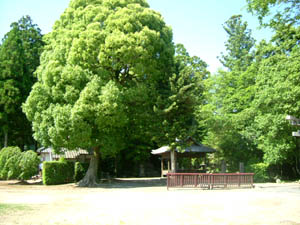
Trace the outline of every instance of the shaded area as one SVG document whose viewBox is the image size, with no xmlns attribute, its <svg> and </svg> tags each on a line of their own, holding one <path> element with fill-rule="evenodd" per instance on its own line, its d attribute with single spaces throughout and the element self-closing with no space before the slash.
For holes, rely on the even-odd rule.
<svg viewBox="0 0 300 225">
<path fill-rule="evenodd" d="M 99 183 L 99 185 L 95 188 L 134 188 L 153 187 L 166 187 L 167 180 L 165 179 L 167 178 L 114 178 L 112 179 L 102 179 Z"/>
</svg>

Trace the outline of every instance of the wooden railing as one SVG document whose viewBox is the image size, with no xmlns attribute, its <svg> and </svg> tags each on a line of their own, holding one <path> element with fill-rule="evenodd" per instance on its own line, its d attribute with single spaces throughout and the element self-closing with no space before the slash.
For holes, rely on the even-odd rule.
<svg viewBox="0 0 300 225">
<path fill-rule="evenodd" d="M 167 173 L 167 188 L 205 188 L 210 189 L 217 188 L 221 188 L 250 187 L 250 188 L 254 187 L 253 183 L 253 179 L 254 173 L 215 173 L 211 174 L 207 173 Z"/>
</svg>

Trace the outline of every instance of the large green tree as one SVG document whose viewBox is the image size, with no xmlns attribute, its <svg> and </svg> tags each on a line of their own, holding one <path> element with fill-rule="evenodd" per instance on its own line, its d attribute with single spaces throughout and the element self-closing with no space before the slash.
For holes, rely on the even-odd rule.
<svg viewBox="0 0 300 225">
<path fill-rule="evenodd" d="M 225 23 L 223 27 L 228 36 L 228 39 L 225 44 L 226 48 L 226 54 L 221 53 L 220 62 L 230 71 L 242 71 L 246 70 L 253 60 L 253 54 L 251 51 L 254 46 L 255 42 L 254 38 L 251 35 L 251 31 L 248 27 L 247 22 L 242 22 L 242 15 L 234 15 L 229 18 Z"/>
<path fill-rule="evenodd" d="M 145 0 L 94 0 L 88 1 L 72 0 L 68 7 L 55 24 L 52 32 L 46 36 L 46 46 L 41 58 L 41 64 L 37 70 L 38 81 L 34 86 L 23 108 L 28 118 L 32 122 L 34 133 L 34 138 L 46 146 L 74 148 L 80 147 L 92 149 L 94 154 L 90 162 L 89 168 L 84 178 L 80 181 L 79 186 L 94 186 L 96 182 L 99 154 L 109 154 L 117 151 L 125 147 L 129 133 L 135 133 L 147 132 L 153 113 L 153 104 L 157 98 L 159 89 L 164 86 L 172 68 L 174 51 L 171 29 L 166 26 L 160 14 L 150 9 Z"/>
<path fill-rule="evenodd" d="M 197 107 L 201 107 L 203 104 L 203 91 L 204 89 L 203 82 L 209 75 L 207 68 L 207 64 L 198 57 L 196 56 L 191 57 L 182 44 L 177 44 L 175 49 L 174 66 L 172 71 L 172 75 L 169 79 L 166 89 L 162 89 L 160 97 L 155 107 L 161 126 L 159 130 L 159 134 L 154 137 L 159 138 L 159 143 L 171 145 L 174 148 L 181 145 L 183 143 L 177 140 L 186 140 L 188 137 L 201 138 L 201 128 L 199 133 L 196 117 L 196 111 Z"/>
<path fill-rule="evenodd" d="M 257 71 L 256 82 L 255 98 L 251 106 L 252 110 L 256 113 L 253 126 L 255 131 L 256 140 L 259 148 L 263 150 L 265 162 L 277 165 L 288 164 L 293 166 L 296 170 L 300 171 L 297 165 L 299 161 L 300 154 L 297 145 L 297 140 L 291 136 L 292 129 L 284 118 L 289 114 L 299 116 L 300 112 L 299 97 L 300 97 L 299 80 L 299 71 L 300 49 L 298 43 L 300 39 L 300 29 L 288 26 L 283 31 L 279 29 L 270 43 L 263 43 L 259 46 L 258 50 L 260 54 L 259 67 Z"/>
<path fill-rule="evenodd" d="M 225 44 L 226 48 L 226 54 L 222 53 L 220 60 L 227 70 L 219 70 L 214 76 L 210 76 L 205 82 L 206 89 L 205 94 L 206 104 L 198 110 L 200 121 L 207 129 L 206 141 L 217 148 L 220 159 L 226 159 L 231 164 L 229 169 L 236 170 L 239 162 L 247 162 L 253 155 L 257 155 L 252 140 L 244 135 L 247 125 L 251 124 L 252 114 L 248 109 L 250 104 L 254 97 L 255 72 L 257 66 L 254 62 L 254 47 L 255 41 L 251 35 L 251 30 L 248 29 L 247 23 L 242 21 L 242 16 L 232 16 L 223 26 L 228 38 Z"/>
<path fill-rule="evenodd" d="M 33 23 L 29 16 L 24 16 L 17 22 L 11 23 L 11 30 L 4 36 L 0 50 L 0 125 L 1 129 L 0 134 L 2 133 L 4 138 L 4 146 L 11 145 L 17 145 L 24 149 L 24 144 L 32 144 L 32 134 L 30 125 L 22 111 L 21 106 L 28 96 L 32 86 L 36 80 L 33 74 L 39 64 L 39 59 L 42 49 L 43 44 L 41 32 L 37 25 Z"/>
</svg>

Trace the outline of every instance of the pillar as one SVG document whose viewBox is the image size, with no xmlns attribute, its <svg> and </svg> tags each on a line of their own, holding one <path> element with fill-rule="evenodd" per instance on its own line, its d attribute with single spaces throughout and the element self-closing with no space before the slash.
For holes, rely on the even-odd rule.
<svg viewBox="0 0 300 225">
<path fill-rule="evenodd" d="M 176 173 L 176 152 L 173 150 L 170 151 L 171 161 L 171 171 L 172 173 Z"/>
</svg>

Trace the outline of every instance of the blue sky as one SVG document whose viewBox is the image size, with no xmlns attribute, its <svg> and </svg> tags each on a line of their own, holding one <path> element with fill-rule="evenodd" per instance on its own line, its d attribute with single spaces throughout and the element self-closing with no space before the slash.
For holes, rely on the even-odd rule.
<svg viewBox="0 0 300 225">
<path fill-rule="evenodd" d="M 242 14 L 244 20 L 248 22 L 249 27 L 253 33 L 253 37 L 258 40 L 270 38 L 270 31 L 257 29 L 259 25 L 256 17 L 249 14 L 246 10 L 246 0 L 147 0 L 151 8 L 161 13 L 164 18 L 166 23 L 173 28 L 174 43 L 183 43 L 191 55 L 197 55 L 208 64 L 210 72 L 215 72 L 221 65 L 216 57 L 225 51 L 224 42 L 227 40 L 225 32 L 222 27 L 222 24 L 233 15 L 238 14 Z M 68 5 L 69 0 L 0 0 L 0 38 L 3 38 L 4 34 L 10 30 L 10 23 L 17 21 L 24 15 L 29 15 L 33 20 L 41 29 L 43 34 L 50 32 L 53 25 Z"/>
</svg>

